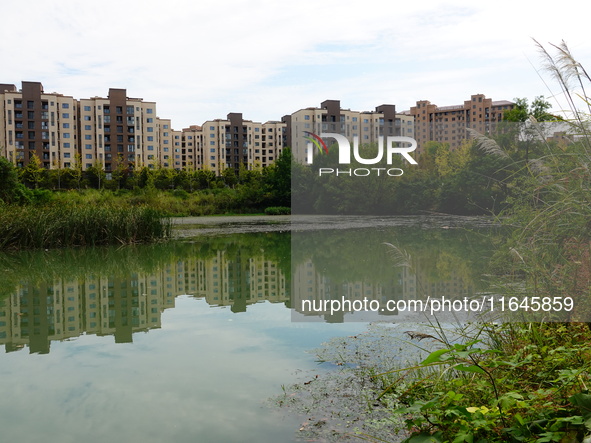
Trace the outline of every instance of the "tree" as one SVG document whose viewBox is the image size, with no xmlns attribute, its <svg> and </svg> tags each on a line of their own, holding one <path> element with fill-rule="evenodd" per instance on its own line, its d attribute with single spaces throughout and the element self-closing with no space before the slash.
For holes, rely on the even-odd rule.
<svg viewBox="0 0 591 443">
<path fill-rule="evenodd" d="M 21 202 L 26 200 L 26 190 L 23 185 L 19 181 L 17 171 L 12 163 L 5 158 L 0 157 L 0 202 L 13 203 Z"/>
<path fill-rule="evenodd" d="M 82 164 L 81 155 L 77 152 L 75 155 L 75 160 L 73 169 L 70 170 L 70 174 L 75 181 L 78 189 L 79 191 L 81 187 L 82 175 L 83 177 Z"/>
<path fill-rule="evenodd" d="M 122 154 L 118 154 L 115 168 L 112 173 L 112 179 L 117 182 L 117 189 L 121 188 L 122 181 L 124 181 L 126 175 L 127 169 Z"/>
<path fill-rule="evenodd" d="M 224 168 L 223 172 L 222 170 L 222 175 L 224 182 L 228 187 L 233 188 L 238 182 L 238 178 L 234 169 L 235 168 Z"/>
<path fill-rule="evenodd" d="M 290 148 L 286 146 L 274 163 L 266 168 L 264 178 L 264 183 L 271 195 L 271 204 L 274 206 L 282 206 L 289 207 L 291 204 L 291 185 L 292 187 L 291 174 L 293 157 Z"/>
<path fill-rule="evenodd" d="M 513 109 L 505 111 L 503 118 L 505 121 L 512 122 L 526 122 L 532 115 L 538 122 L 547 121 L 556 121 L 560 118 L 547 112 L 551 108 L 551 104 L 544 99 L 544 96 L 537 96 L 530 106 L 527 98 L 515 98 L 515 105 Z"/>
<path fill-rule="evenodd" d="M 30 187 L 37 189 L 44 177 L 45 171 L 39 158 L 36 154 L 33 154 L 30 159 L 28 164 L 22 169 L 21 176 L 24 182 Z"/>
<path fill-rule="evenodd" d="M 100 189 L 104 183 L 106 175 L 102 164 L 99 160 L 95 160 L 91 167 L 87 168 L 86 174 L 92 187 Z"/>
</svg>

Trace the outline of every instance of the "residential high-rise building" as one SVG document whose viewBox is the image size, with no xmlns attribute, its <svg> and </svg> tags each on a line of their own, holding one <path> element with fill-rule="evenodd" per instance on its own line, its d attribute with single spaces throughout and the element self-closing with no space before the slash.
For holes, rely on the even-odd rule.
<svg viewBox="0 0 591 443">
<path fill-rule="evenodd" d="M 86 169 L 96 162 L 103 166 L 108 174 L 121 165 L 126 168 L 133 169 L 149 164 L 148 155 L 159 149 L 159 137 L 156 113 L 156 102 L 145 102 L 139 98 L 129 98 L 125 89 L 110 88 L 107 98 L 97 97 L 79 100 L 80 152 L 83 169 Z"/>
<path fill-rule="evenodd" d="M 416 105 L 405 114 L 414 117 L 415 135 L 417 142 L 417 153 L 421 152 L 428 141 L 434 141 L 444 143 L 448 143 L 451 149 L 455 149 L 465 140 L 469 137 L 465 128 L 471 128 L 483 134 L 488 134 L 495 129 L 498 122 L 502 121 L 504 111 L 514 108 L 514 103 L 505 100 L 499 101 L 494 101 L 483 94 L 476 94 L 460 105 L 439 107 L 427 100 L 416 101 Z"/>
<path fill-rule="evenodd" d="M 407 117 L 396 114 L 395 105 L 387 104 L 376 107 L 375 111 L 353 111 L 341 108 L 339 100 L 325 100 L 318 108 L 312 107 L 299 110 L 289 115 L 284 116 L 282 120 L 287 125 L 286 134 L 295 159 L 300 162 L 304 162 L 306 155 L 307 140 L 303 137 L 305 132 L 312 132 L 318 135 L 322 133 L 335 133 L 343 135 L 352 143 L 356 137 L 360 144 L 377 143 L 382 136 L 401 136 L 404 120 L 404 128 L 407 135 L 412 134 L 412 120 Z M 410 127 L 405 123 L 411 122 Z"/>
<path fill-rule="evenodd" d="M 26 82 L 22 83 L 22 89 L 18 90 L 14 84 L 0 84 L 0 155 L 4 156 L 19 167 L 25 166 L 35 154 L 41 161 L 42 166 L 46 168 L 67 167 L 74 161 L 75 155 L 78 151 L 77 129 L 76 124 L 77 102 L 71 97 L 55 93 L 45 93 L 40 82 Z"/>
<path fill-rule="evenodd" d="M 204 122 L 202 128 L 202 136 L 203 168 L 211 170 L 219 174 L 226 168 L 233 168 L 237 170 L 242 166 L 248 169 L 267 166 L 274 162 L 281 153 L 285 145 L 285 123 L 273 121 L 261 123 L 244 120 L 241 113 L 229 113 L 226 119 L 218 119 Z"/>
</svg>

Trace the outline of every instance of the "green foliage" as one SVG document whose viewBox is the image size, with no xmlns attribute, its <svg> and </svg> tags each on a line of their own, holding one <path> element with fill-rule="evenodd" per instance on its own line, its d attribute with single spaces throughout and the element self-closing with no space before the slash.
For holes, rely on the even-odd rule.
<svg viewBox="0 0 591 443">
<path fill-rule="evenodd" d="M 452 151 L 448 144 L 429 142 L 418 159 L 418 165 L 409 165 L 395 158 L 398 163 L 374 165 L 385 169 L 400 168 L 405 172 L 399 176 L 392 176 L 372 174 L 365 176 L 335 175 L 319 175 L 320 168 L 330 168 L 337 164 L 336 149 L 332 148 L 328 155 L 318 155 L 312 166 L 294 165 L 292 185 L 294 193 L 293 204 L 295 213 L 353 214 L 418 214 L 424 211 L 465 215 L 496 214 L 505 207 L 505 200 L 510 194 L 514 170 L 511 166 L 511 159 L 487 156 L 474 141 L 468 141 Z M 363 146 L 359 148 L 363 158 L 375 157 L 376 146 Z M 353 162 L 350 169 L 363 168 L 367 166 Z"/>
<path fill-rule="evenodd" d="M 591 432 L 591 396 L 586 394 L 591 372 L 591 337 L 589 330 L 579 325 L 547 324 L 528 325 L 506 324 L 505 326 L 487 329 L 485 335 L 490 342 L 488 346 L 477 347 L 481 340 L 470 340 L 464 343 L 448 343 L 441 349 L 434 351 L 418 366 L 395 371 L 397 379 L 413 380 L 409 387 L 400 390 L 398 381 L 390 384 L 380 397 L 395 396 L 403 405 L 393 413 L 405 419 L 409 433 L 406 443 L 429 437 L 441 442 L 499 442 L 503 441 L 544 442 L 580 441 Z M 489 346 L 494 342 L 500 345 L 496 349 Z M 392 376 L 393 373 L 384 373 L 380 377 Z"/>
<path fill-rule="evenodd" d="M 37 189 L 40 185 L 44 179 L 46 171 L 42 166 L 42 164 L 39 158 L 36 154 L 33 154 L 30 159 L 28 164 L 20 171 L 22 180 L 24 184 L 31 188 Z"/>
<path fill-rule="evenodd" d="M 527 122 L 530 116 L 534 117 L 538 122 L 547 121 L 555 121 L 560 118 L 547 112 L 551 108 L 551 104 L 545 100 L 543 96 L 537 96 L 529 106 L 527 98 L 514 98 L 515 106 L 510 110 L 505 111 L 503 117 L 506 122 Z"/>
<path fill-rule="evenodd" d="M 30 200 L 30 196 L 28 191 L 19 181 L 17 170 L 15 168 L 7 159 L 0 157 L 0 203 L 24 203 Z"/>
<path fill-rule="evenodd" d="M 84 205 L 52 205 L 43 207 L 33 206 L 7 206 L 0 214 L 0 249 L 37 248 L 48 248 L 78 246 L 90 246 L 112 244 L 123 244 L 147 242 L 170 236 L 171 230 L 170 222 L 162 218 L 161 213 L 151 208 L 142 207 L 125 209 L 106 206 Z"/>
<path fill-rule="evenodd" d="M 267 215 L 289 215 L 291 212 L 291 208 L 289 207 L 266 207 L 264 213 Z"/>
</svg>

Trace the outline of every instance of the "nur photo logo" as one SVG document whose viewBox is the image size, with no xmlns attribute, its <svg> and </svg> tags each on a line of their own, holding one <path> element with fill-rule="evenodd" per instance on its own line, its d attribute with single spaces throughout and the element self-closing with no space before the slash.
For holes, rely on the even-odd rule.
<svg viewBox="0 0 591 443">
<path fill-rule="evenodd" d="M 306 162 L 313 165 L 315 150 L 321 155 L 329 155 L 329 148 L 324 140 L 330 138 L 336 141 L 338 149 L 338 165 L 351 165 L 351 154 L 357 163 L 363 165 L 377 165 L 386 161 L 386 165 L 392 165 L 394 156 L 399 155 L 411 165 L 417 165 L 416 160 L 409 155 L 417 149 L 417 141 L 411 137 L 399 136 L 383 136 L 378 138 L 377 153 L 373 158 L 365 158 L 360 155 L 359 137 L 354 136 L 352 145 L 344 135 L 335 133 L 322 133 L 318 135 L 304 130 L 304 138 L 309 141 L 306 146 Z M 382 167 L 345 169 L 323 167 L 318 170 L 319 176 L 335 174 L 337 176 L 342 175 L 367 176 L 372 174 L 394 176 L 401 176 L 404 171 L 398 167 L 390 168 Z"/>
</svg>

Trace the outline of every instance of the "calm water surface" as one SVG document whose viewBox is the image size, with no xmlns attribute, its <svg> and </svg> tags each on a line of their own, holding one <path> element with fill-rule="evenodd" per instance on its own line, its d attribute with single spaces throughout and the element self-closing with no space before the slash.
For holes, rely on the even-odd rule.
<svg viewBox="0 0 591 443">
<path fill-rule="evenodd" d="M 308 351 L 333 337 L 355 334 L 367 328 L 365 323 L 347 321 L 346 316 L 316 315 L 313 322 L 291 321 L 299 300 L 313 292 L 354 293 L 357 288 L 370 298 L 407 297 L 414 291 L 464 294 L 478 292 L 486 259 L 490 253 L 489 232 L 474 228 L 469 230 L 444 222 L 430 226 L 410 218 L 403 223 L 378 223 L 369 228 L 353 224 L 332 229 L 325 224 L 317 231 L 312 224 L 294 233 L 274 224 L 272 233 L 250 227 L 241 235 L 239 223 L 218 224 L 219 235 L 209 229 L 206 235 L 167 244 L 136 247 L 26 252 L 0 255 L 0 343 L 6 351 L 0 355 L 0 427 L 3 441 L 52 442 L 91 442 L 116 441 L 139 442 L 285 442 L 297 440 L 297 431 L 305 417 L 291 416 L 266 405 L 267 399 L 281 393 L 281 386 L 298 381 L 298 371 L 320 370 Z M 394 243 L 413 258 L 412 272 L 395 261 L 384 242 Z M 302 278 L 313 274 L 315 278 L 302 284 Z M 396 321 L 392 315 L 383 320 Z"/>
</svg>

